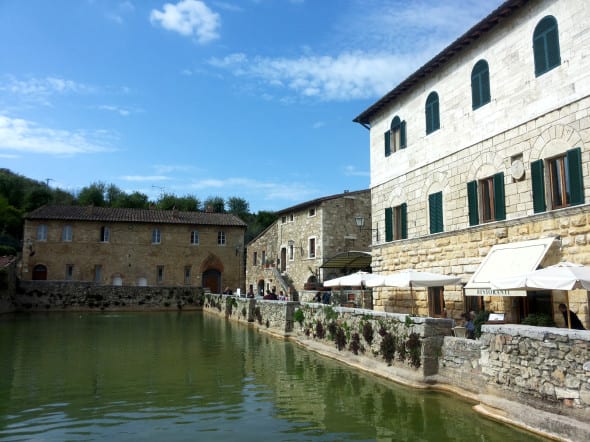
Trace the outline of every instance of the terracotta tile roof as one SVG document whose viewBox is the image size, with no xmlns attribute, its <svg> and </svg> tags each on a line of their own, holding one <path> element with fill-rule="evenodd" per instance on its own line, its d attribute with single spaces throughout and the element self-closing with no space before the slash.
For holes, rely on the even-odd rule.
<svg viewBox="0 0 590 442">
<path fill-rule="evenodd" d="M 512 15 L 519 9 L 525 5 L 529 0 L 507 0 L 486 17 L 470 29 L 415 72 L 403 81 L 396 87 L 375 103 L 356 117 L 353 121 L 365 125 L 370 125 L 373 117 L 383 110 L 391 103 L 424 80 L 458 54 L 467 48 Z"/>
<path fill-rule="evenodd" d="M 313 207 L 327 201 L 339 198 L 348 197 L 370 193 L 369 188 L 364 190 L 354 191 L 348 191 L 338 194 L 322 197 L 304 202 L 275 212 L 276 215 L 279 216 L 293 212 L 296 212 L 304 209 L 308 207 Z"/>
<path fill-rule="evenodd" d="M 43 206 L 25 215 L 26 220 L 51 220 L 74 221 L 119 222 L 133 222 L 138 223 L 212 225 L 238 227 L 246 227 L 246 223 L 234 215 L 222 213 L 194 212 L 188 212 L 172 210 L 133 209 L 127 208 L 111 208 L 88 206 Z"/>
</svg>

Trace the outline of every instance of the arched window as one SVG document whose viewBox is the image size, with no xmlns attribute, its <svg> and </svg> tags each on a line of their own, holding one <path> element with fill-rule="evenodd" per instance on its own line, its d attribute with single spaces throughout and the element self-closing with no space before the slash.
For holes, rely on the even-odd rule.
<svg viewBox="0 0 590 442">
<path fill-rule="evenodd" d="M 535 71 L 535 75 L 539 76 L 560 65 L 560 53 L 558 28 L 556 19 L 552 16 L 546 16 L 538 23 L 534 31 L 533 38 L 533 44 Z"/>
<path fill-rule="evenodd" d="M 425 110 L 426 118 L 426 134 L 429 134 L 439 129 L 440 127 L 439 104 L 439 100 L 437 92 L 431 92 L 428 96 L 426 102 Z"/>
<path fill-rule="evenodd" d="M 472 104 L 473 111 L 474 110 L 490 102 L 490 87 L 488 63 L 484 60 L 479 60 L 475 65 L 472 71 L 471 76 Z"/>
</svg>

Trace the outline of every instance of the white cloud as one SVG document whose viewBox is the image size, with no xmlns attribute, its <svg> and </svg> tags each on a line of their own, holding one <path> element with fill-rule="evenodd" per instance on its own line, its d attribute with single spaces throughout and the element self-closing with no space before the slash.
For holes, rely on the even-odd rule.
<svg viewBox="0 0 590 442">
<path fill-rule="evenodd" d="M 318 54 L 308 47 L 301 47 L 301 56 L 288 58 L 273 58 L 237 53 L 208 60 L 211 66 L 231 72 L 234 76 L 262 82 L 268 88 L 278 89 L 291 95 L 328 101 L 363 99 L 372 99 L 381 96 L 389 91 L 497 6 L 502 0 L 449 0 L 445 2 L 426 0 L 403 2 L 388 0 L 361 0 L 348 3 L 335 18 L 331 30 L 330 41 L 317 43 L 329 48 L 330 53 Z M 284 102 L 289 102 L 293 99 L 285 96 L 278 98 Z"/>
<path fill-rule="evenodd" d="M 204 44 L 219 38 L 218 29 L 220 26 L 220 19 L 219 15 L 211 10 L 203 1 L 195 0 L 182 0 L 176 4 L 166 3 L 163 7 L 163 11 L 156 10 L 152 10 L 150 16 L 150 21 L 154 24 L 158 24 L 168 30 L 177 32 L 184 36 L 191 37 L 195 37 L 199 43 Z"/>
<path fill-rule="evenodd" d="M 349 52 L 333 56 L 304 56 L 296 59 L 255 57 L 252 61 L 243 53 L 231 54 L 223 58 L 209 60 L 210 65 L 229 70 L 236 76 L 243 76 L 263 80 L 270 86 L 278 88 L 286 88 L 300 95 L 329 101 L 334 100 L 345 100 L 369 98 L 381 95 L 390 90 L 394 84 L 408 74 L 410 67 L 415 64 L 416 54 L 409 54 L 405 58 L 388 53 L 375 53 Z"/>
<path fill-rule="evenodd" d="M 19 152 L 38 153 L 52 155 L 70 155 L 90 153 L 110 151 L 115 150 L 99 141 L 94 141 L 85 133 L 81 131 L 74 132 L 41 127 L 30 121 L 0 115 L 0 149 Z M 97 134 L 98 138 L 105 134 Z"/>
<path fill-rule="evenodd" d="M 278 182 L 263 182 L 248 178 L 234 178 L 224 179 L 206 179 L 195 181 L 189 185 L 191 189 L 214 192 L 224 191 L 228 194 L 238 194 L 242 195 L 246 198 L 250 195 L 258 197 L 264 193 L 264 199 L 268 201 L 272 200 L 293 202 L 304 201 L 318 193 L 318 189 L 314 189 L 305 183 L 290 182 L 286 183 Z"/>
<path fill-rule="evenodd" d="M 362 171 L 358 170 L 355 166 L 351 165 L 349 165 L 344 168 L 344 175 L 347 176 L 366 176 L 366 177 L 370 176 L 370 172 L 368 171 Z"/>
<path fill-rule="evenodd" d="M 132 113 L 136 113 L 140 111 L 135 109 L 125 108 L 119 106 L 109 105 L 101 105 L 97 107 L 100 110 L 104 110 L 110 112 L 112 112 L 124 117 L 128 116 Z"/>
<path fill-rule="evenodd" d="M 136 182 L 153 181 L 165 181 L 170 179 L 169 177 L 160 175 L 151 175 L 147 176 L 137 175 L 129 175 L 125 176 L 122 176 L 118 178 L 124 181 Z"/>
</svg>

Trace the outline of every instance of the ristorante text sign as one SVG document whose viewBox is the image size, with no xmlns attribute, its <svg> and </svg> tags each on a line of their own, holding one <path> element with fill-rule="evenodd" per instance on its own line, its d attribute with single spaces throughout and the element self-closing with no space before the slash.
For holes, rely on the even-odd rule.
<svg viewBox="0 0 590 442">
<path fill-rule="evenodd" d="M 498 289 L 494 289 L 487 287 L 489 288 L 465 288 L 465 296 L 487 296 L 510 297 L 514 297 L 518 296 L 521 297 L 525 297 L 527 293 L 526 290 L 512 290 Z"/>
</svg>

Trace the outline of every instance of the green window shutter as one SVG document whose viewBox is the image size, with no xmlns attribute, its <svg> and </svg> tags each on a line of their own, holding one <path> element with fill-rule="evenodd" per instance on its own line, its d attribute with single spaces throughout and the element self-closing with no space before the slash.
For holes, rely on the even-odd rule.
<svg viewBox="0 0 590 442">
<path fill-rule="evenodd" d="M 443 225 L 442 198 L 442 192 L 437 192 L 429 195 L 429 207 L 430 229 L 430 234 L 442 232 L 444 230 Z"/>
<path fill-rule="evenodd" d="M 440 127 L 440 123 L 439 106 L 438 95 L 437 98 L 435 102 L 434 101 L 433 112 L 434 116 L 433 125 L 433 130 L 438 130 Z"/>
<path fill-rule="evenodd" d="M 401 217 L 401 238 L 403 239 L 407 239 L 407 205 L 406 203 L 402 203 L 400 207 Z"/>
<path fill-rule="evenodd" d="M 390 156 L 391 152 L 391 148 L 390 131 L 386 131 L 384 135 L 384 139 L 385 157 Z"/>
<path fill-rule="evenodd" d="M 542 74 L 546 71 L 547 62 L 545 52 L 545 39 L 543 35 L 535 37 L 533 41 L 533 47 L 535 67 L 535 75 L 538 76 Z"/>
<path fill-rule="evenodd" d="M 478 75 L 472 75 L 472 80 L 471 78 L 472 84 L 471 83 L 472 95 L 472 109 L 474 110 L 481 106 L 480 91 L 480 76 Z"/>
<path fill-rule="evenodd" d="M 400 148 L 403 149 L 407 147 L 406 134 L 406 122 L 405 120 L 401 122 L 400 133 Z"/>
<path fill-rule="evenodd" d="M 477 188 L 477 181 L 472 181 L 467 183 L 468 206 L 469 212 L 469 222 L 470 226 L 478 225 L 479 223 L 478 205 Z"/>
<path fill-rule="evenodd" d="M 568 171 L 569 175 L 570 195 L 570 205 L 576 205 L 583 204 L 585 199 L 584 196 L 584 191 L 582 171 L 581 152 L 581 148 L 578 147 L 567 151 Z"/>
<path fill-rule="evenodd" d="M 531 162 L 531 175 L 532 183 L 533 205 L 534 213 L 538 213 L 546 211 L 545 191 L 544 180 L 544 164 L 543 159 Z"/>
<path fill-rule="evenodd" d="M 385 211 L 385 242 L 389 242 L 393 240 L 393 212 L 392 208 L 386 208 Z"/>
<path fill-rule="evenodd" d="M 493 179 L 494 183 L 494 202 L 495 220 L 505 220 L 506 218 L 505 200 L 504 181 L 504 176 L 503 171 L 494 175 Z"/>
<path fill-rule="evenodd" d="M 481 105 L 491 102 L 490 83 L 489 75 L 489 71 L 487 68 L 482 74 L 480 78 L 481 78 L 482 94 L 481 101 Z"/>
<path fill-rule="evenodd" d="M 549 69 L 560 65 L 560 57 L 559 38 L 558 34 L 557 23 L 555 25 L 551 30 L 547 32 L 546 37 L 547 56 L 548 68 Z"/>
</svg>

